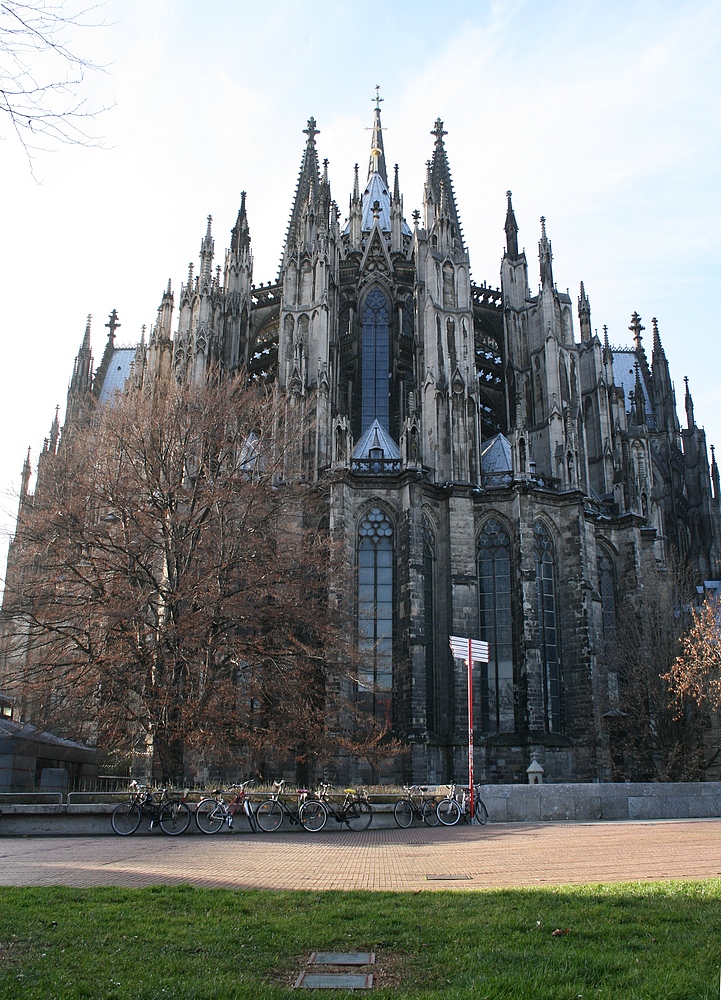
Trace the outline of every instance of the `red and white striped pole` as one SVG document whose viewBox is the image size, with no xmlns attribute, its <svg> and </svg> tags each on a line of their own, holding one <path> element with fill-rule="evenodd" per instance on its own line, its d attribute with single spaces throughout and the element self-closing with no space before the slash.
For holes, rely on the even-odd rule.
<svg viewBox="0 0 721 1000">
<path fill-rule="evenodd" d="M 474 765 L 473 758 L 474 754 L 473 731 L 473 698 L 472 675 L 472 666 L 473 660 L 472 641 L 469 637 L 468 642 L 468 726 L 469 730 L 468 737 L 468 759 L 470 812 L 471 824 L 475 821 L 474 800 Z"/>
<path fill-rule="evenodd" d="M 469 798 L 471 814 L 471 823 L 475 822 L 475 802 L 473 757 L 474 753 L 473 740 L 473 700 L 472 671 L 473 661 L 489 663 L 489 646 L 487 642 L 464 637 L 450 636 L 449 641 L 453 656 L 466 662 L 468 666 L 468 756 L 469 786 Z"/>
</svg>

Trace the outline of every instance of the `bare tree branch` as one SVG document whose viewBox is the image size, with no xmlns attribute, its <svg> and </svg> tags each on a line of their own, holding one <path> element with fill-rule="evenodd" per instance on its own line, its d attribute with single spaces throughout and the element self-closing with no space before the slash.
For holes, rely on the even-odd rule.
<svg viewBox="0 0 721 1000">
<path fill-rule="evenodd" d="M 102 139 L 92 133 L 88 126 L 105 108 L 92 108 L 81 93 L 86 73 L 104 69 L 78 52 L 68 37 L 76 30 L 102 26 L 105 22 L 96 16 L 102 7 L 101 3 L 69 10 L 67 2 L 50 3 L 45 0 L 0 0 L 0 108 L 8 127 L 20 141 L 32 172 L 34 154 L 54 148 L 59 144 L 102 145 Z"/>
<path fill-rule="evenodd" d="M 258 772 L 295 760 L 323 765 L 335 755 L 352 753 L 377 759 L 395 751 L 387 735 L 355 705 L 356 654 L 349 604 L 329 599 L 330 592 L 348 588 L 323 519 L 328 506 L 323 485 L 281 480 L 283 441 L 278 433 L 282 406 L 275 396 L 238 378 L 198 386 L 161 383 L 152 392 L 132 391 L 96 412 L 87 427 L 74 431 L 43 464 L 33 499 L 21 511 L 14 546 L 23 555 L 7 579 L 3 608 L 6 672 L 2 685 L 22 695 L 27 716 L 75 738 L 92 736 L 101 746 L 128 753 L 137 742 L 154 747 L 164 778 L 182 778 L 186 754 L 216 762 L 229 754 Z"/>
</svg>

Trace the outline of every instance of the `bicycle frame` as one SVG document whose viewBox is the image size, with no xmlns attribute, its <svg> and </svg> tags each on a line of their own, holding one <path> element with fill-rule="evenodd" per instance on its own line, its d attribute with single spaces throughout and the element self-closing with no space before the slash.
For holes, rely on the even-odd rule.
<svg viewBox="0 0 721 1000">
<path fill-rule="evenodd" d="M 342 804 L 333 801 L 330 797 L 332 793 L 332 786 L 328 784 L 322 784 L 318 794 L 319 799 L 324 803 L 329 815 L 333 817 L 337 823 L 342 824 L 346 822 L 346 815 L 350 806 L 354 803 L 364 799 L 356 790 L 345 790 Z M 336 806 L 338 807 L 339 811 L 337 811 Z"/>
</svg>

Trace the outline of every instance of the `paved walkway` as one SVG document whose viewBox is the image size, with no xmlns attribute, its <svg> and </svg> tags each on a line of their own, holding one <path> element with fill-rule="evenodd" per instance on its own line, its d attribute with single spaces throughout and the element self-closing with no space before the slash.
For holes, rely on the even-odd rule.
<svg viewBox="0 0 721 1000">
<path fill-rule="evenodd" d="M 222 834 L 214 837 L 186 836 L 175 839 L 162 836 L 55 838 L 0 838 L 0 885 L 130 886 L 183 883 L 209 887 L 322 890 L 341 889 L 395 890 L 458 889 L 675 878 L 694 879 L 721 876 L 721 819 L 573 824 L 492 824 L 485 827 L 445 828 L 309 834 Z"/>
</svg>

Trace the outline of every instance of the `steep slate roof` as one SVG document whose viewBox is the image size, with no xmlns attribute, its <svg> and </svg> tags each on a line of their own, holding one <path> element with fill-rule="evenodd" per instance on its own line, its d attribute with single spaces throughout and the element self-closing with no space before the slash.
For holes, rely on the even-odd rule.
<svg viewBox="0 0 721 1000">
<path fill-rule="evenodd" d="M 353 452 L 352 459 L 365 459 L 370 457 L 370 449 L 382 448 L 384 459 L 400 460 L 400 451 L 398 446 L 383 427 L 376 419 L 360 438 Z"/>
<path fill-rule="evenodd" d="M 511 446 L 508 440 L 504 435 L 499 433 L 485 442 L 481 452 L 481 462 L 482 472 L 486 474 L 495 474 L 513 472 Z"/>
</svg>

